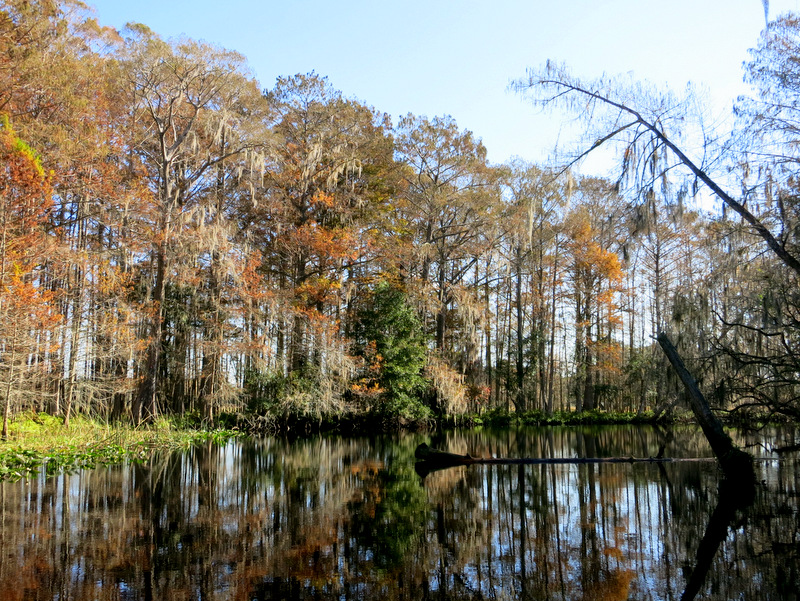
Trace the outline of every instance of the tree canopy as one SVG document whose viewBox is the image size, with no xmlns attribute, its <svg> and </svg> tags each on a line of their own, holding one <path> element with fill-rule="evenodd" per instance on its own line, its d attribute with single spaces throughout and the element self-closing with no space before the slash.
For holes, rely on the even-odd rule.
<svg viewBox="0 0 800 601">
<path fill-rule="evenodd" d="M 82 4 L 68 0 L 2 0 L 0 7 L 0 384 L 7 420 L 21 410 L 47 411 L 65 418 L 77 411 L 140 423 L 168 413 L 214 422 L 223 412 L 278 428 L 292 419 L 366 414 L 414 419 L 492 409 L 541 412 L 595 410 L 661 415 L 675 410 L 680 388 L 666 370 L 653 336 L 669 330 L 715 407 L 743 416 L 800 416 L 800 213 L 796 178 L 800 18 L 785 14 L 764 30 L 744 71 L 754 93 L 737 101 L 730 131 L 708 129 L 691 88 L 681 97 L 641 82 L 610 77 L 582 80 L 554 62 L 532 70 L 512 87 L 533 103 L 571 112 L 584 122 L 587 135 L 566 165 L 490 164 L 482 140 L 449 116 L 406 115 L 396 123 L 378 109 L 347 95 L 316 72 L 281 77 L 266 91 L 253 76 L 243 55 L 189 38 L 165 39 L 141 24 L 119 32 L 100 26 Z M 617 167 L 609 178 L 581 175 L 579 159 L 603 147 L 617 153 Z M 719 211 L 696 201 L 702 193 L 718 199 Z"/>
</svg>

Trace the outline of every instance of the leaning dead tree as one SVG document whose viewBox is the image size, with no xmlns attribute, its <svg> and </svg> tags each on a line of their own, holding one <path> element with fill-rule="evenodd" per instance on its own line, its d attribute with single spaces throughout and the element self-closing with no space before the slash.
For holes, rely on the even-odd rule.
<svg viewBox="0 0 800 601">
<path fill-rule="evenodd" d="M 740 477 L 753 474 L 752 463 L 752 456 L 738 448 L 724 429 L 719 419 L 715 416 L 693 377 L 686 367 L 676 348 L 665 333 L 661 332 L 657 337 L 658 342 L 682 382 L 687 393 L 690 407 L 713 451 L 726 475 Z"/>
</svg>

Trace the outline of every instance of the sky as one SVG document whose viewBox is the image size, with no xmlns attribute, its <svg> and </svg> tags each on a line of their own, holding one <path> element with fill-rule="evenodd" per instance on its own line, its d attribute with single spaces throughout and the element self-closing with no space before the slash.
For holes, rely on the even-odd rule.
<svg viewBox="0 0 800 601">
<path fill-rule="evenodd" d="M 515 156 L 532 162 L 544 162 L 558 145 L 569 149 L 571 139 L 559 116 L 539 111 L 507 88 L 510 82 L 550 59 L 567 64 L 575 74 L 586 78 L 622 74 L 680 91 L 690 82 L 707 88 L 717 109 L 725 111 L 744 88 L 742 67 L 766 22 L 763 0 L 407 0 L 403 3 L 380 0 L 141 0 L 90 0 L 100 24 L 122 29 L 127 22 L 141 22 L 166 39 L 183 35 L 242 53 L 263 89 L 272 88 L 277 77 L 316 71 L 341 92 L 392 116 L 395 123 L 401 115 L 452 115 L 462 129 L 471 130 L 486 146 L 490 162 L 501 163 Z M 769 4 L 770 19 L 783 12 L 800 10 L 800 0 L 772 0 Z"/>
</svg>

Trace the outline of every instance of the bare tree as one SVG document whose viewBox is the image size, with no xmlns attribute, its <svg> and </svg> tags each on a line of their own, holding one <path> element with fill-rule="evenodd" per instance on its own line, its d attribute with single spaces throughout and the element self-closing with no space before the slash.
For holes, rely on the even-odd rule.
<svg viewBox="0 0 800 601">
<path fill-rule="evenodd" d="M 657 93 L 641 84 L 627 84 L 612 78 L 584 81 L 572 76 L 566 67 L 549 62 L 542 69 L 530 71 L 527 78 L 516 81 L 513 88 L 537 104 L 543 106 L 562 106 L 575 111 L 589 123 L 594 141 L 574 159 L 573 164 L 598 148 L 612 141 L 623 141 L 622 158 L 622 175 L 634 173 L 641 192 L 646 192 L 678 165 L 683 167 L 695 178 L 704 184 L 728 207 L 738 214 L 784 264 L 800 276 L 800 257 L 758 217 L 747 208 L 747 198 L 737 199 L 710 176 L 705 160 L 692 160 L 678 143 L 689 100 L 678 101 L 672 94 Z"/>
</svg>

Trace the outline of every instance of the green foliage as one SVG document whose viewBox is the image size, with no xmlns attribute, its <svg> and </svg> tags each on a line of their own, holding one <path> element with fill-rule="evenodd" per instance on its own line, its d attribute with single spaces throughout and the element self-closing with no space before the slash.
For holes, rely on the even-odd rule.
<svg viewBox="0 0 800 601">
<path fill-rule="evenodd" d="M 334 411 L 325 409 L 323 388 L 325 383 L 319 369 L 313 365 L 307 365 L 300 371 L 294 371 L 287 375 L 271 371 L 252 371 L 247 374 L 244 386 L 244 393 L 247 400 L 247 412 L 254 416 L 279 418 L 284 421 L 289 418 L 303 420 L 311 419 L 317 421 L 330 417 L 329 412 Z"/>
<path fill-rule="evenodd" d="M 10 140 L 13 152 L 26 157 L 34 168 L 39 177 L 44 177 L 45 173 L 39 153 L 18 137 L 6 113 L 0 113 L 0 129 L 6 130 L 7 135 Z"/>
<path fill-rule="evenodd" d="M 349 508 L 352 516 L 350 527 L 353 538 L 365 547 L 373 550 L 373 562 L 379 569 L 389 571 L 397 569 L 410 549 L 414 548 L 423 532 L 429 506 L 427 493 L 414 470 L 416 437 L 407 437 L 405 444 L 393 445 L 393 454 L 386 467 L 360 476 L 366 480 L 363 498 L 352 501 Z"/>
<path fill-rule="evenodd" d="M 11 448 L 0 452 L 0 480 L 13 480 L 31 476 L 43 468 L 47 475 L 74 471 L 119 463 L 127 459 L 134 461 L 144 461 L 149 455 L 148 444 L 141 442 L 128 446 L 112 443 L 103 444 L 96 447 L 81 448 L 80 446 L 72 446 L 44 451 L 19 447 Z"/>
<path fill-rule="evenodd" d="M 426 345 L 421 322 L 415 310 L 408 303 L 405 291 L 397 285 L 382 280 L 377 286 L 359 312 L 356 327 L 356 354 L 364 358 L 367 371 L 353 387 L 354 393 L 367 397 L 371 395 L 377 398 L 376 410 L 394 416 L 416 419 L 424 419 L 430 415 L 430 410 L 419 400 L 428 383 L 421 373 L 426 363 Z"/>
<path fill-rule="evenodd" d="M 500 407 L 496 407 L 485 412 L 473 419 L 477 425 L 482 425 L 504 427 L 509 426 L 515 419 L 515 414 L 512 413 Z"/>
<path fill-rule="evenodd" d="M 289 379 L 284 375 L 270 371 L 249 370 L 245 375 L 244 386 L 244 394 L 247 401 L 247 409 L 249 413 L 260 415 L 269 413 L 286 397 L 289 386 Z"/>
</svg>

